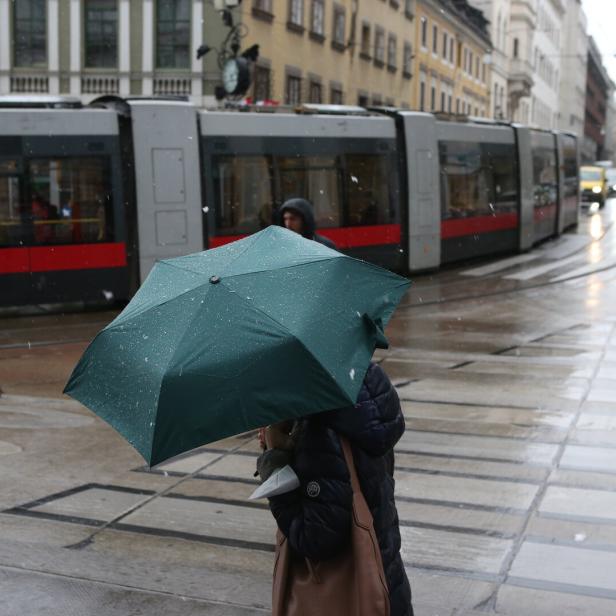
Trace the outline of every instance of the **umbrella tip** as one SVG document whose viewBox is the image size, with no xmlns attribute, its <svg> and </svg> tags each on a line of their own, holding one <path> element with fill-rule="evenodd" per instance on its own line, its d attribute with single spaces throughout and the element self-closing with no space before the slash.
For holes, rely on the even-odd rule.
<svg viewBox="0 0 616 616">
<path fill-rule="evenodd" d="M 210 277 L 209 282 L 212 284 L 216 284 L 220 282 L 220 277 L 218 276 L 214 275 Z"/>
</svg>

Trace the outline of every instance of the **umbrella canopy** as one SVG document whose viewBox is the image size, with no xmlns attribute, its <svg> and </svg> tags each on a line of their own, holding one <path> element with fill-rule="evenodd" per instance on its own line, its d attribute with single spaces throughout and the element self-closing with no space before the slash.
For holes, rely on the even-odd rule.
<svg viewBox="0 0 616 616">
<path fill-rule="evenodd" d="M 349 257 L 281 227 L 271 226 L 256 234 L 224 246 L 199 253 L 158 262 L 126 309 L 96 336 L 76 366 L 64 391 L 112 425 L 152 465 L 198 446 L 271 423 L 354 404 L 375 347 L 387 345 L 382 330 L 409 285 L 408 280 L 376 266 Z"/>
</svg>

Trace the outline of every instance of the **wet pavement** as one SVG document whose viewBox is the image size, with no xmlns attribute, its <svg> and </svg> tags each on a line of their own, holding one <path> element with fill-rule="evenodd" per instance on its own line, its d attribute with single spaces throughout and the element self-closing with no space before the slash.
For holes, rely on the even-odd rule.
<svg viewBox="0 0 616 616">
<path fill-rule="evenodd" d="M 402 554 L 411 580 L 417 616 L 467 614 L 611 616 L 616 613 L 616 292 L 616 204 L 609 203 L 604 212 L 583 214 L 578 230 L 527 254 L 470 264 L 418 277 L 387 331 L 392 348 L 376 356 L 398 387 L 408 427 L 396 450 L 396 484 L 403 542 Z M 1 615 L 129 615 L 269 614 L 274 523 L 265 505 L 246 500 L 256 485 L 253 473 L 258 447 L 253 433 L 206 446 L 151 470 L 114 431 L 84 408 L 60 395 L 69 372 L 89 340 L 116 313 L 102 312 L 44 313 L 28 315 L 5 314 L 0 323 L 0 519 L 0 577 Z"/>
</svg>

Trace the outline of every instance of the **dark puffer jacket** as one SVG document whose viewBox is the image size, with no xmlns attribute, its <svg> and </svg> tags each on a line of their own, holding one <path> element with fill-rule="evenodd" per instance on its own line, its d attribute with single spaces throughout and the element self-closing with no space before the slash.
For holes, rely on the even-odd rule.
<svg viewBox="0 0 616 616">
<path fill-rule="evenodd" d="M 271 498 L 270 507 L 280 529 L 288 539 L 292 549 L 302 556 L 317 560 L 323 560 L 334 556 L 350 542 L 352 506 L 352 492 L 349 474 L 338 435 L 345 435 L 350 441 L 362 492 L 372 513 L 390 594 L 391 616 L 413 616 L 410 587 L 399 552 L 401 544 L 397 511 L 395 506 L 393 473 L 394 463 L 393 447 L 403 433 L 405 426 L 397 393 L 381 367 L 373 363 L 369 368 L 355 406 L 319 414 L 304 420 L 300 426 L 292 465 L 301 482 L 300 487 L 292 492 Z"/>
<path fill-rule="evenodd" d="M 292 198 L 283 203 L 278 212 L 278 220 L 280 226 L 284 226 L 283 218 L 284 212 L 290 210 L 300 215 L 304 221 L 304 225 L 302 234 L 306 239 L 310 239 L 318 242 L 330 248 L 335 249 L 335 244 L 329 238 L 316 234 L 316 224 L 314 216 L 314 210 L 312 204 L 304 198 Z"/>
</svg>

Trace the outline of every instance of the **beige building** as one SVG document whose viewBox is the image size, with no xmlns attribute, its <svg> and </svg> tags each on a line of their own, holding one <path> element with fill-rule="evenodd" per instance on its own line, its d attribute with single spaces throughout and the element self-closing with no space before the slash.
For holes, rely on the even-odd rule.
<svg viewBox="0 0 616 616">
<path fill-rule="evenodd" d="M 256 101 L 272 100 L 284 104 L 296 104 L 302 102 L 409 106 L 412 92 L 412 67 L 415 0 L 373 0 L 361 3 L 356 0 L 252 0 L 241 4 L 242 20 L 248 31 L 247 44 L 256 43 L 260 44 L 260 56 L 255 69 L 251 96 Z"/>
<path fill-rule="evenodd" d="M 490 101 L 489 97 L 491 44 L 487 31 L 487 23 L 482 12 L 462 1 L 442 0 L 418 0 L 414 24 L 416 41 L 415 74 L 412 103 L 412 108 L 428 111 L 441 111 L 485 117 L 490 116 Z"/>
</svg>

